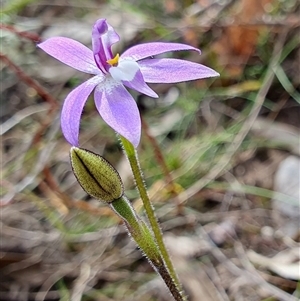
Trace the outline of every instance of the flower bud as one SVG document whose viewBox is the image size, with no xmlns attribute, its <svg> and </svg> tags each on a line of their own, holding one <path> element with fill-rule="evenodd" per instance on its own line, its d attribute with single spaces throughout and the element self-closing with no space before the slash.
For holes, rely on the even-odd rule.
<svg viewBox="0 0 300 301">
<path fill-rule="evenodd" d="M 87 150 L 76 147 L 72 147 L 70 151 L 70 155 L 73 171 L 79 183 L 82 187 L 89 195 L 107 203 L 113 202 L 115 200 L 120 198 L 124 193 L 124 189 L 122 181 L 117 171 L 109 162 L 99 155 Z"/>
</svg>

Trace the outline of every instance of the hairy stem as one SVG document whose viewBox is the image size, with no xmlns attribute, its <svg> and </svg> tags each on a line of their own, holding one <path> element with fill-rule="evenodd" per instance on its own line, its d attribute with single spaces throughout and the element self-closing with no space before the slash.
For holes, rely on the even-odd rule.
<svg viewBox="0 0 300 301">
<path fill-rule="evenodd" d="M 163 279 L 170 292 L 176 301 L 184 301 L 184 298 L 165 265 L 163 259 L 156 243 L 153 238 L 152 234 L 150 230 L 147 226 L 139 217 L 134 210 L 132 206 L 126 197 L 122 196 L 121 198 L 114 201 L 110 203 L 111 208 L 121 217 L 130 235 L 135 240 L 137 244 L 144 253 L 155 270 Z"/>
<path fill-rule="evenodd" d="M 133 146 L 128 140 L 121 136 L 121 141 L 123 145 L 126 154 L 130 163 L 131 167 L 137 187 L 144 205 L 145 210 L 150 223 L 152 229 L 160 252 L 168 270 L 172 278 L 179 290 L 181 290 L 181 285 L 178 278 L 164 243 L 161 230 L 153 208 L 148 195 L 145 185 L 140 167 L 138 158 L 136 150 Z"/>
</svg>

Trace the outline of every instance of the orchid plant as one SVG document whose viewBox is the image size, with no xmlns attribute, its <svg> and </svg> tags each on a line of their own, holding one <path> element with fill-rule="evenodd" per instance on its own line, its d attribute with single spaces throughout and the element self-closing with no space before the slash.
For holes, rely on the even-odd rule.
<svg viewBox="0 0 300 301">
<path fill-rule="evenodd" d="M 71 155 L 73 170 L 79 182 L 88 193 L 94 196 L 103 195 L 94 191 L 104 186 L 97 182 L 96 177 L 105 183 L 114 181 L 117 176 L 111 177 L 110 168 L 106 168 L 103 160 L 93 161 L 90 155 L 86 156 L 79 148 L 79 132 L 81 115 L 85 104 L 90 94 L 94 91 L 94 98 L 96 107 L 103 120 L 120 136 L 122 145 L 130 163 L 137 187 L 144 204 L 145 210 L 154 235 L 154 246 L 150 253 L 146 250 L 152 243 L 151 233 L 143 222 L 132 213 L 129 203 L 124 201 L 119 206 L 119 199 L 113 199 L 110 203 L 114 209 L 118 208 L 118 214 L 122 216 L 122 208 L 129 208 L 131 219 L 123 217 L 129 231 L 154 267 L 164 280 L 175 300 L 185 300 L 181 291 L 181 286 L 170 259 L 162 238 L 162 234 L 149 199 L 140 168 L 136 149 L 139 145 L 141 134 L 141 121 L 139 112 L 136 102 L 126 88 L 130 88 L 154 98 L 159 97 L 146 83 L 174 83 L 219 76 L 217 72 L 210 68 L 200 64 L 175 58 L 155 58 L 155 56 L 168 52 L 177 51 L 194 51 L 200 54 L 200 50 L 186 44 L 157 42 L 140 44 L 130 48 L 120 55 L 112 52 L 112 46 L 120 40 L 119 36 L 106 19 L 100 19 L 95 22 L 92 31 L 92 50 L 75 40 L 64 37 L 52 37 L 37 46 L 50 55 L 69 66 L 94 76 L 73 90 L 66 98 L 61 112 L 61 125 L 63 134 L 68 142 L 72 145 Z M 95 180 L 95 185 L 90 185 L 90 181 L 85 180 L 90 170 L 100 169 L 100 176 L 90 178 Z M 83 162 L 76 159 L 79 153 L 87 161 L 84 166 L 95 166 L 89 169 L 77 167 Z M 115 195 L 114 191 L 109 191 L 109 195 Z M 139 237 L 144 233 L 146 240 Z M 114 185 L 107 185 L 113 190 Z M 151 257 L 159 259 L 152 260 Z"/>
</svg>

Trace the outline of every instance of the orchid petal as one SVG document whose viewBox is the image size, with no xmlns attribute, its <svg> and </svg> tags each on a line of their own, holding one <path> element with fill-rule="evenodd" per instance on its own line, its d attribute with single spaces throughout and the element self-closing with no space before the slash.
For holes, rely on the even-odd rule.
<svg viewBox="0 0 300 301">
<path fill-rule="evenodd" d="M 130 81 L 122 81 L 123 84 L 129 88 L 133 89 L 141 93 L 149 96 L 154 98 L 158 98 L 158 95 L 146 84 L 142 74 L 140 70 L 139 69 L 136 73 L 135 77 Z"/>
<path fill-rule="evenodd" d="M 147 59 L 138 62 L 145 81 L 149 83 L 173 83 L 193 80 L 212 77 L 219 76 L 219 73 L 210 68 L 200 64 L 188 61 L 177 59 Z"/>
<path fill-rule="evenodd" d="M 119 61 L 118 66 L 112 66 L 109 70 L 109 72 L 113 78 L 117 81 L 122 81 L 122 80 L 126 81 L 130 81 L 133 80 L 136 74 L 139 70 L 139 66 L 138 63 L 132 60 L 120 60 L 120 63 Z"/>
<path fill-rule="evenodd" d="M 128 58 L 128 57 L 132 58 L 137 61 L 142 59 L 161 54 L 167 52 L 174 51 L 178 51 L 189 50 L 196 51 L 200 54 L 200 50 L 194 47 L 185 44 L 177 43 L 176 43 L 151 42 L 153 43 L 146 43 L 137 45 L 130 48 L 124 52 L 121 56 L 123 58 Z"/>
<path fill-rule="evenodd" d="M 100 72 L 95 63 L 92 51 L 82 44 L 72 39 L 63 37 L 53 37 L 37 45 L 40 48 L 53 57 L 67 65 L 77 70 L 91 74 L 99 74 Z"/>
<path fill-rule="evenodd" d="M 61 125 L 62 131 L 66 139 L 70 144 L 74 146 L 78 146 L 79 144 L 78 140 L 79 134 L 80 120 L 83 109 L 88 97 L 96 86 L 103 80 L 103 76 L 95 76 L 87 81 L 80 85 L 69 94 L 65 100 L 62 110 L 61 117 Z"/>
<path fill-rule="evenodd" d="M 98 19 L 94 25 L 92 31 L 92 40 L 94 57 L 97 65 L 101 69 L 103 73 L 107 72 L 110 66 L 106 61 L 113 58 L 112 49 L 111 51 L 111 46 L 119 41 L 119 35 L 115 31 L 112 26 L 109 25 L 106 21 L 106 19 Z"/>
<path fill-rule="evenodd" d="M 140 73 L 140 68 L 137 62 L 136 62 L 131 59 L 125 59 L 121 60 L 120 59 L 118 66 L 114 66 L 109 69 L 109 72 L 113 78 L 117 81 L 122 81 L 122 83 L 126 86 L 139 92 L 143 94 L 145 94 L 151 97 L 157 98 L 158 96 L 145 82 L 143 78 L 141 71 Z"/>
<path fill-rule="evenodd" d="M 95 91 L 95 103 L 98 110 L 104 121 L 118 133 L 123 136 L 128 140 L 136 147 L 138 146 L 140 140 L 141 132 L 141 123 L 139 111 L 136 103 L 130 94 L 121 83 L 116 81 L 112 78 L 107 78 L 105 82 L 97 87 Z"/>
</svg>

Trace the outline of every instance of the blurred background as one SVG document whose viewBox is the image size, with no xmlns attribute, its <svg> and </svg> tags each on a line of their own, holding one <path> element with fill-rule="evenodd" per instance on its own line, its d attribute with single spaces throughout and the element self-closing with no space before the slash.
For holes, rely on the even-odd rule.
<svg viewBox="0 0 300 301">
<path fill-rule="evenodd" d="M 171 300 L 164 285 L 125 231 L 119 219 L 104 205 L 86 195 L 74 178 L 69 161 L 69 145 L 61 135 L 59 116 L 64 99 L 71 90 L 89 77 L 60 63 L 37 48 L 38 42 L 54 36 L 71 37 L 91 48 L 91 27 L 98 18 L 106 18 L 122 38 L 114 50 L 120 53 L 138 42 L 165 41 L 186 43 L 202 49 L 202 56 L 188 52 L 179 52 L 165 55 L 186 59 L 207 65 L 220 73 L 221 77 L 173 85 L 161 84 L 151 85 L 161 98 L 153 99 L 133 93 L 138 103 L 143 119 L 143 135 L 138 151 L 147 186 L 164 234 L 166 243 L 190 301 L 249 300 L 298 300 L 300 296 L 299 206 L 300 150 L 299 144 L 300 102 L 300 33 L 299 2 L 295 0 L 181 0 L 152 1 L 44 0 L 5 0 L 1 2 L 1 193 L 0 300 L 28 301 L 49 300 L 100 301 Z M 81 146 L 102 155 L 116 167 L 125 183 L 126 193 L 139 213 L 144 216 L 142 205 L 134 185 L 129 166 L 113 131 L 103 121 L 96 110 L 91 96 L 84 111 L 80 135 Z"/>
</svg>

